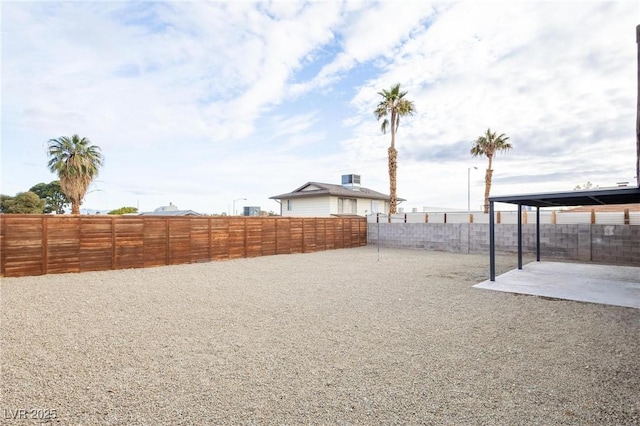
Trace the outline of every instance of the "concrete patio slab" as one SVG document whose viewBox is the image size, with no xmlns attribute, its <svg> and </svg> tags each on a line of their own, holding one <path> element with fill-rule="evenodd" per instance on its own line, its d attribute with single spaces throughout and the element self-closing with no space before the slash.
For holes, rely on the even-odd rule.
<svg viewBox="0 0 640 426">
<path fill-rule="evenodd" d="M 533 262 L 523 266 L 521 270 L 516 269 L 498 276 L 494 282 L 488 280 L 472 286 L 476 288 L 540 296 L 586 302 L 636 308 L 640 310 L 640 267 L 554 262 Z"/>
</svg>

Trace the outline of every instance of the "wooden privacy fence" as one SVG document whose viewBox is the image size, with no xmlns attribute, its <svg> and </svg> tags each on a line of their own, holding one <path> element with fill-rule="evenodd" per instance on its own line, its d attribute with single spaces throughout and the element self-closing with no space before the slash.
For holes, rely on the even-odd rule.
<svg viewBox="0 0 640 426">
<path fill-rule="evenodd" d="M 281 254 L 304 253 L 326 250 L 363 246 L 367 244 L 366 218 L 307 218 L 203 217 L 44 215 L 4 215 L 0 216 L 0 274 L 4 276 L 20 276 L 149 267 Z"/>
</svg>

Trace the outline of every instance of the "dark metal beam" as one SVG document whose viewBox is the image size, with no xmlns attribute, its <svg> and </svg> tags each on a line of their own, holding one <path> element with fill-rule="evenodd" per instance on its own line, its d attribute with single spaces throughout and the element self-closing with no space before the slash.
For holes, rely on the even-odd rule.
<svg viewBox="0 0 640 426">
<path fill-rule="evenodd" d="M 518 269 L 522 269 L 522 204 L 518 204 L 518 208 L 517 231 L 517 240 L 518 260 Z"/>
<path fill-rule="evenodd" d="M 591 190 L 581 190 L 562 192 L 541 193 L 490 197 L 490 201 L 513 204 L 519 204 L 538 207 L 569 206 L 609 204 L 623 204 L 636 203 L 640 202 L 640 188 L 633 186 L 631 187 L 622 187 Z"/>
<path fill-rule="evenodd" d="M 536 259 L 539 263 L 540 259 L 540 209 L 538 206 L 536 209 Z"/>
<path fill-rule="evenodd" d="M 587 197 L 592 200 L 597 204 L 604 205 L 608 204 L 606 203 L 601 200 L 597 198 L 595 198 L 591 196 Z"/>
<path fill-rule="evenodd" d="M 489 212 L 490 216 L 489 221 L 490 255 L 490 281 L 495 281 L 495 235 L 494 212 L 494 202 L 490 201 Z"/>
</svg>

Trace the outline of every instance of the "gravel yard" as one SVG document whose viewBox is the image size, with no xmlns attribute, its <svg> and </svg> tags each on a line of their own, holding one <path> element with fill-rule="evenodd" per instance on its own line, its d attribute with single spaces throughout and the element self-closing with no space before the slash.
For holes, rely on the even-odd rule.
<svg viewBox="0 0 640 426">
<path fill-rule="evenodd" d="M 488 278 L 488 256 L 386 249 L 360 248 L 155 268 L 1 279 L 1 378 L 0 423 L 31 424 L 39 420 L 10 420 L 16 417 L 50 417 L 53 423 L 86 425 L 101 424 L 354 424 L 518 425 L 522 424 L 613 425 L 640 424 L 640 310 L 636 309 L 557 300 L 475 289 L 470 286 Z M 516 267 L 516 258 L 497 256 L 498 274 Z"/>
</svg>

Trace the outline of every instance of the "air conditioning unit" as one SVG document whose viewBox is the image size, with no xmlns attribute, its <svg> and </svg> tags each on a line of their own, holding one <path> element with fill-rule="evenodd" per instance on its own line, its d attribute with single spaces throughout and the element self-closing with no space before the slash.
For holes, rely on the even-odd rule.
<svg viewBox="0 0 640 426">
<path fill-rule="evenodd" d="M 243 211 L 243 216 L 260 216 L 261 207 L 257 206 L 244 206 Z"/>
<path fill-rule="evenodd" d="M 360 188 L 361 181 L 361 177 L 360 175 L 352 174 L 345 174 L 347 175 L 342 175 L 342 186 L 349 189 L 356 190 Z"/>
</svg>

